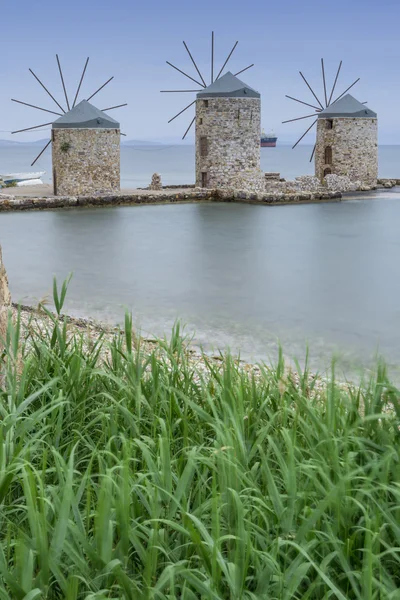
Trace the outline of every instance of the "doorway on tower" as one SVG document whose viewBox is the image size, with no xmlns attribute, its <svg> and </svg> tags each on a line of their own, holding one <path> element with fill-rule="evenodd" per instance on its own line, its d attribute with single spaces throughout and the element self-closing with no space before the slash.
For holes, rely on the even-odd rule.
<svg viewBox="0 0 400 600">
<path fill-rule="evenodd" d="M 201 175 L 201 184 L 202 188 L 207 188 L 207 172 L 202 172 Z"/>
<path fill-rule="evenodd" d="M 325 149 L 325 164 L 327 165 L 331 165 L 332 163 L 332 148 L 331 146 L 327 146 Z"/>
<path fill-rule="evenodd" d="M 57 169 L 53 168 L 53 191 L 54 195 L 57 195 L 57 179 L 56 170 Z"/>
</svg>

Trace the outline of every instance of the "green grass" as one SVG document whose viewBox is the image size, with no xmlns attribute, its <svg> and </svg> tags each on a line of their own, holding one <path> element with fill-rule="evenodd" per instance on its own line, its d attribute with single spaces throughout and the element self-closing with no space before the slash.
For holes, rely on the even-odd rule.
<svg viewBox="0 0 400 600">
<path fill-rule="evenodd" d="M 286 379 L 281 355 L 274 370 L 263 368 L 259 379 L 246 374 L 227 356 L 218 368 L 210 362 L 208 377 L 200 377 L 186 353 L 177 327 L 170 341 L 159 342 L 162 351 L 147 355 L 133 345 L 131 321 L 127 316 L 125 337 L 113 340 L 107 365 L 98 359 L 105 341 L 100 340 L 87 350 L 81 335 L 68 339 L 67 326 L 49 314 L 53 324 L 44 332 L 32 331 L 28 339 L 23 338 L 19 323 L 9 323 L 5 359 L 5 379 L 0 401 L 0 600 L 67 599 L 256 599 L 395 599 L 400 597 L 400 529 L 399 392 L 388 383 L 384 367 L 379 367 L 375 376 L 352 393 L 331 382 L 318 402 L 312 399 L 307 370 L 301 373 L 300 387 Z M 67 287 L 59 294 L 55 285 L 55 306 L 60 313 Z"/>
</svg>

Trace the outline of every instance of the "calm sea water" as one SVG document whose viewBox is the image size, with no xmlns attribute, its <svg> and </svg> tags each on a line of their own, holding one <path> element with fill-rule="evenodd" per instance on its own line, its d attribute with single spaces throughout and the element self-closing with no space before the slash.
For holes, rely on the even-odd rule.
<svg viewBox="0 0 400 600">
<path fill-rule="evenodd" d="M 160 172 L 164 184 L 181 184 L 194 183 L 194 146 L 168 146 L 159 146 L 121 147 L 121 185 L 126 188 L 141 187 L 148 185 L 154 172 Z M 309 162 L 312 146 L 299 146 L 293 151 L 290 146 L 279 146 L 275 148 L 261 148 L 261 166 L 264 171 L 277 171 L 287 179 L 292 179 L 297 176 L 307 174 L 313 174 L 313 164 Z M 43 170 L 47 172 L 43 180 L 49 182 L 51 178 L 51 153 L 49 148 L 32 169 L 30 165 L 35 156 L 40 152 L 42 146 L 25 144 L 16 146 L 0 147 L 0 172 L 23 172 L 35 170 Z M 387 177 L 400 178 L 400 146 L 380 146 L 379 151 L 379 173 L 381 177 Z"/>
<path fill-rule="evenodd" d="M 53 274 L 61 279 L 73 272 L 66 310 L 76 315 L 89 315 L 114 322 L 122 319 L 125 307 L 132 311 L 136 326 L 147 332 L 159 335 L 169 331 L 178 316 L 186 323 L 196 342 L 208 349 L 228 347 L 250 359 L 267 359 L 276 356 L 279 339 L 287 354 L 302 359 L 309 342 L 313 368 L 325 368 L 334 352 L 339 352 L 339 367 L 349 375 L 355 374 L 360 366 L 370 365 L 377 352 L 383 353 L 395 370 L 400 363 L 400 235 L 400 191 L 392 190 L 342 202 L 276 207 L 218 204 L 125 207 L 20 213 L 0 213 L 0 237 L 13 297 L 24 302 L 36 302 L 51 292 Z"/>
</svg>

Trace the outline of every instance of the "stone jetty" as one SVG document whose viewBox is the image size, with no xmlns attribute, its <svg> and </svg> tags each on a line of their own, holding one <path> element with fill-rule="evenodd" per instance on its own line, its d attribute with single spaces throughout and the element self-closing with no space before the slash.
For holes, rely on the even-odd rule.
<svg viewBox="0 0 400 600">
<path fill-rule="evenodd" d="M 266 193 L 268 192 L 257 193 L 247 190 L 218 189 L 216 190 L 199 188 L 169 189 L 164 188 L 160 191 L 150 190 L 137 190 L 128 194 L 123 193 L 110 195 L 76 196 L 37 196 L 33 194 L 24 196 L 0 193 L 0 211 L 45 210 L 60 208 L 70 208 L 100 206 L 106 207 L 123 205 L 164 204 L 202 202 L 233 202 L 250 203 L 264 205 L 340 200 L 343 195 L 339 192 L 320 191 L 312 192 L 303 192 L 294 190 L 290 192 Z"/>
<path fill-rule="evenodd" d="M 315 202 L 340 201 L 345 193 L 364 192 L 383 188 L 387 189 L 400 185 L 400 179 L 378 179 L 377 186 L 367 186 L 359 182 L 354 182 L 344 176 L 330 175 L 326 176 L 323 185 L 315 176 L 301 176 L 290 182 L 281 178 L 279 173 L 264 173 L 265 183 L 256 190 L 250 186 L 246 188 L 243 180 L 237 189 L 229 188 L 208 189 L 189 185 L 164 186 L 157 190 L 161 183 L 157 176 L 147 188 L 123 191 L 114 194 L 102 195 L 54 196 L 46 189 L 47 193 L 42 193 L 38 187 L 34 189 L 18 188 L 5 188 L 0 191 L 0 211 L 37 210 L 99 206 L 109 207 L 122 205 L 165 204 L 203 202 L 235 202 L 265 205 L 277 205 Z"/>
</svg>

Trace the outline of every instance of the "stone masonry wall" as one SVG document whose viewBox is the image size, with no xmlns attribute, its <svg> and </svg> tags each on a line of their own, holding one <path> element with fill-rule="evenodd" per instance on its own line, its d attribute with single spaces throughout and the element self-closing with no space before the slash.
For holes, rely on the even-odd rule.
<svg viewBox="0 0 400 600">
<path fill-rule="evenodd" d="M 57 128 L 52 130 L 52 141 L 53 177 L 54 194 L 59 195 L 70 195 L 101 194 L 119 191 L 120 187 L 120 129 L 79 129 Z"/>
<path fill-rule="evenodd" d="M 230 98 L 222 97 L 196 100 L 196 186 L 211 188 L 231 188 L 239 174 L 246 183 L 247 188 L 258 187 L 262 175 L 260 169 L 260 134 L 261 128 L 260 115 L 261 103 L 259 98 Z"/>
<path fill-rule="evenodd" d="M 374 186 L 377 182 L 378 168 L 377 125 L 377 119 L 365 118 L 335 118 L 330 120 L 320 118 L 317 124 L 317 138 L 315 156 L 315 175 L 322 182 L 326 168 L 331 168 L 331 174 L 346 176 L 353 182 L 357 181 L 364 185 Z M 332 148 L 332 164 L 325 164 L 325 150 L 328 145 Z M 332 122 L 333 128 L 327 128 L 328 121 Z"/>
</svg>

